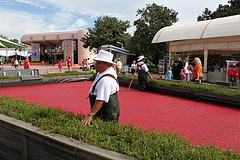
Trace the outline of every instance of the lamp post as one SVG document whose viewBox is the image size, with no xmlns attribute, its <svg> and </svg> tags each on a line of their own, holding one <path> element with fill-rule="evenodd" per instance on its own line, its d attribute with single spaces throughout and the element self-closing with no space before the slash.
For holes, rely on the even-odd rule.
<svg viewBox="0 0 240 160">
<path fill-rule="evenodd" d="M 123 46 L 123 43 L 117 42 L 116 43 L 121 45 L 121 48 L 125 48 Z"/>
</svg>

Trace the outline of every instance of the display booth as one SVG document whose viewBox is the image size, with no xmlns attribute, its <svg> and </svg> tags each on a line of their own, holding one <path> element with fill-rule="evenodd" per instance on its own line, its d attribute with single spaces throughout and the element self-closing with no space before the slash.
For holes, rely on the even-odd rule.
<svg viewBox="0 0 240 160">
<path fill-rule="evenodd" d="M 227 77 L 226 66 L 227 61 L 236 60 L 240 59 L 240 15 L 236 15 L 227 17 L 204 21 L 181 25 L 174 25 L 163 28 L 157 32 L 152 41 L 152 43 L 156 43 L 169 42 L 169 53 L 170 61 L 173 53 L 187 53 L 190 58 L 198 57 L 202 60 L 203 68 L 204 80 L 211 83 L 215 83 L 218 81 L 228 81 Z"/>
</svg>

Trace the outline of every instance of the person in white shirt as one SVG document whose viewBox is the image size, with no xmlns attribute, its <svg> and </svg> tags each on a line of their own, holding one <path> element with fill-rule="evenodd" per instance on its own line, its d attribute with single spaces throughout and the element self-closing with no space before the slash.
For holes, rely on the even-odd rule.
<svg viewBox="0 0 240 160">
<path fill-rule="evenodd" d="M 86 61 L 86 70 L 89 71 L 91 67 L 91 64 L 89 58 L 87 58 Z"/>
<path fill-rule="evenodd" d="M 100 50 L 98 54 L 94 59 L 96 64 L 96 68 L 97 74 L 92 85 L 90 89 L 89 94 L 91 109 L 87 116 L 85 116 L 84 121 L 83 119 L 82 124 L 86 125 L 90 125 L 91 122 L 94 116 L 98 117 L 105 121 L 118 121 L 120 112 L 119 107 L 118 95 L 117 93 L 119 90 L 119 84 L 118 84 L 116 71 L 114 70 L 112 66 L 115 63 L 111 60 L 113 59 L 113 54 L 107 51 L 101 50 Z"/>
<path fill-rule="evenodd" d="M 15 57 L 13 64 L 14 62 L 14 68 L 17 69 L 18 69 L 19 63 L 17 59 Z"/>
<path fill-rule="evenodd" d="M 153 79 L 149 72 L 149 70 L 147 66 L 144 62 L 145 57 L 142 55 L 143 56 L 139 56 L 137 61 L 137 65 L 136 69 L 138 74 L 139 90 L 141 91 L 145 91 L 147 86 L 148 76 L 152 79 Z"/>
<path fill-rule="evenodd" d="M 184 71 L 182 72 L 185 72 L 186 77 L 185 75 L 186 78 L 182 80 L 186 81 L 190 81 L 190 71 L 188 69 L 188 64 L 189 66 L 188 62 L 188 58 L 185 58 L 184 63 Z"/>
<path fill-rule="evenodd" d="M 134 60 L 131 65 L 131 74 L 134 75 L 136 74 L 136 61 Z"/>
</svg>

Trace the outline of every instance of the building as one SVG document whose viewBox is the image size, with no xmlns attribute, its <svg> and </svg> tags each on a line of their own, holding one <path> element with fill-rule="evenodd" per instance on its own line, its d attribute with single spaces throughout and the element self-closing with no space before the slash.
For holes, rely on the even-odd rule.
<svg viewBox="0 0 240 160">
<path fill-rule="evenodd" d="M 240 15 L 236 15 L 227 17 L 204 21 L 181 25 L 174 25 L 163 28 L 157 32 L 152 41 L 152 43 L 156 43 L 169 42 L 169 58 L 172 59 L 172 53 L 187 53 L 191 57 L 199 56 L 202 60 L 204 73 L 204 77 L 208 82 L 225 81 L 227 80 L 227 73 L 220 69 L 226 67 L 227 60 L 231 60 L 240 58 Z M 219 70 L 214 69 L 214 65 L 215 66 L 219 65 Z"/>
<path fill-rule="evenodd" d="M 101 49 L 108 51 L 112 53 L 113 53 L 115 59 L 120 59 L 120 61 L 121 61 L 123 65 L 131 64 L 131 60 L 127 59 L 131 57 L 129 56 L 134 56 L 136 55 L 132 53 L 128 53 L 130 52 L 122 47 L 121 48 L 111 45 L 103 45 L 102 47 L 101 45 Z"/>
<path fill-rule="evenodd" d="M 42 62 L 40 61 L 57 63 L 57 61 L 61 59 L 65 62 L 68 57 L 72 57 L 72 60 L 74 64 L 81 64 L 83 59 L 85 59 L 89 58 L 90 62 L 94 61 L 93 60 L 94 53 L 90 52 L 90 50 L 83 47 L 83 42 L 81 42 L 81 40 L 87 32 L 87 30 L 80 30 L 76 31 L 54 32 L 39 33 L 29 34 L 22 35 L 21 42 L 27 44 L 31 46 L 31 61 L 34 62 Z M 120 58 L 123 63 L 123 64 L 127 64 L 127 59 L 129 55 L 133 55 L 135 54 L 130 54 L 128 50 L 124 49 L 122 45 L 122 48 L 121 48 L 111 45 L 103 45 L 101 49 L 107 50 L 114 54 L 115 59 L 116 58 Z"/>
<path fill-rule="evenodd" d="M 22 43 L 27 44 L 31 46 L 31 61 L 34 62 L 34 61 L 39 62 L 41 61 L 57 63 L 57 61 L 61 59 L 65 62 L 68 57 L 72 57 L 72 60 L 74 64 L 81 64 L 82 60 L 88 58 L 92 61 L 92 54 L 89 49 L 85 49 L 83 46 L 83 42 L 81 42 L 81 38 L 87 33 L 87 30 L 79 30 L 77 31 L 52 32 L 40 33 L 26 34 L 22 36 L 21 41 Z"/>
</svg>

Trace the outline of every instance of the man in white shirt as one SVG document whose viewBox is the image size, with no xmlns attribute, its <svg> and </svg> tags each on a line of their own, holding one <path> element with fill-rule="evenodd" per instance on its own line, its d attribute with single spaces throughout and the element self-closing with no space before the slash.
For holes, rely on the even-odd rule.
<svg viewBox="0 0 240 160">
<path fill-rule="evenodd" d="M 117 92 L 119 91 L 119 85 L 117 79 L 117 75 L 115 71 L 112 66 L 114 62 L 112 61 L 113 57 L 113 54 L 107 51 L 101 50 L 100 50 L 98 54 L 94 59 L 96 63 L 96 68 L 97 72 L 98 72 L 94 81 L 90 89 L 89 96 L 90 100 L 91 110 L 89 113 L 82 122 L 82 124 L 86 125 L 90 125 L 91 122 L 94 116 L 98 117 L 105 121 L 118 121 L 119 117 L 119 105 Z"/>
<path fill-rule="evenodd" d="M 147 66 L 144 62 L 145 57 L 142 55 L 143 56 L 139 56 L 137 61 L 137 65 L 136 69 L 138 74 L 139 90 L 141 91 L 145 91 L 147 86 L 148 81 L 148 77 L 151 77 L 149 78 L 153 79 L 149 72 L 149 70 Z"/>
</svg>

